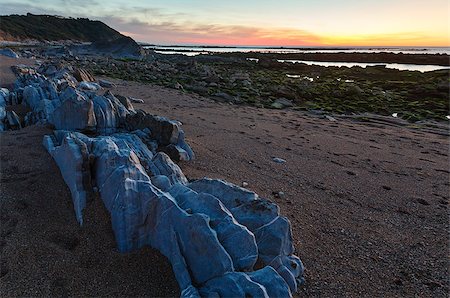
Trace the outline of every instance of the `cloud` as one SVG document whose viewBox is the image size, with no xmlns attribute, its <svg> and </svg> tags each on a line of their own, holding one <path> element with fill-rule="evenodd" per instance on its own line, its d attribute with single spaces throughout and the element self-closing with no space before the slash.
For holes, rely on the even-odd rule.
<svg viewBox="0 0 450 298">
<path fill-rule="evenodd" d="M 249 26 L 214 24 L 206 24 L 184 21 L 176 22 L 168 20 L 161 21 L 157 19 L 153 19 L 147 22 L 136 19 L 126 19 L 114 16 L 106 16 L 99 19 L 111 25 L 122 33 L 125 33 L 140 41 L 163 44 L 200 44 L 223 45 L 316 45 L 321 43 L 321 37 L 306 31 L 289 28 L 261 28 Z"/>
</svg>

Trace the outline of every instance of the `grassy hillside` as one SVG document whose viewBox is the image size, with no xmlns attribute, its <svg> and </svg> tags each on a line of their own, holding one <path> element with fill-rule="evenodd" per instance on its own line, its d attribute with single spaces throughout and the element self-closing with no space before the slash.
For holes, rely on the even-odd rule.
<svg viewBox="0 0 450 298">
<path fill-rule="evenodd" d="M 65 18 L 57 16 L 28 14 L 26 15 L 20 15 L 0 16 L 0 39 L 18 41 L 29 39 L 44 41 L 73 40 L 90 42 L 107 41 L 111 41 L 123 38 L 122 34 L 99 21 L 94 21 L 84 18 Z"/>
</svg>

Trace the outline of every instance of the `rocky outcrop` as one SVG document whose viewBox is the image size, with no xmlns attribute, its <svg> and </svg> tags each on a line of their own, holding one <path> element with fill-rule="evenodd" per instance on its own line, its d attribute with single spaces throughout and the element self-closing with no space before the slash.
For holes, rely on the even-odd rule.
<svg viewBox="0 0 450 298">
<path fill-rule="evenodd" d="M 71 192 L 76 216 L 79 223 L 83 225 L 83 212 L 90 197 L 100 197 L 111 216 L 111 223 L 119 252 L 129 252 L 148 245 L 159 250 L 171 263 L 183 297 L 215 296 L 238 297 L 290 297 L 303 281 L 303 264 L 294 254 L 290 223 L 287 218 L 281 216 L 277 205 L 248 190 L 221 180 L 204 178 L 196 181 L 189 181 L 174 160 L 190 160 L 195 157 L 190 147 L 186 142 L 181 123 L 134 109 L 130 101 L 109 92 L 89 91 L 79 88 L 82 82 L 74 86 L 68 83 L 70 76 L 68 70 L 57 68 L 50 79 L 36 72 L 20 75 L 14 91 L 31 110 L 30 116 L 38 118 L 40 122 L 53 124 L 56 129 L 53 134 L 44 137 L 43 144 L 58 165 L 62 175 Z"/>
</svg>

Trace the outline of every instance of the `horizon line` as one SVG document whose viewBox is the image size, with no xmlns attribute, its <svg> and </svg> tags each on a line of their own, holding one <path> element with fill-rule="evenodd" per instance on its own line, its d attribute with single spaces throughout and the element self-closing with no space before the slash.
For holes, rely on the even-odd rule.
<svg viewBox="0 0 450 298">
<path fill-rule="evenodd" d="M 450 45 L 444 46 L 433 46 L 403 45 L 382 45 L 372 46 L 350 45 L 306 45 L 290 46 L 278 45 L 274 46 L 268 45 L 232 45 L 198 44 L 163 44 L 153 43 L 141 41 L 135 41 L 139 44 L 145 46 L 151 46 L 174 47 L 194 47 L 217 48 L 256 48 L 279 49 L 304 49 L 327 48 L 334 48 L 338 49 L 353 48 L 449 48 L 450 50 Z"/>
</svg>

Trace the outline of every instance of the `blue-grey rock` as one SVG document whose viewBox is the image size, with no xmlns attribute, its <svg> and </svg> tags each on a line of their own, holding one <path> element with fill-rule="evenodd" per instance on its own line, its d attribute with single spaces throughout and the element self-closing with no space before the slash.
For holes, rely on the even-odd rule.
<svg viewBox="0 0 450 298">
<path fill-rule="evenodd" d="M 66 90 L 61 97 L 61 104 L 57 107 L 55 109 L 48 120 L 54 125 L 56 129 L 61 130 L 83 131 L 88 130 L 95 130 L 97 124 L 94 112 L 94 106 L 92 100 L 87 99 L 82 93 L 69 87 Z"/>
<path fill-rule="evenodd" d="M 178 204 L 182 209 L 195 213 L 201 213 L 207 215 L 210 219 L 210 225 L 216 232 L 219 240 L 232 258 L 235 269 L 241 271 L 252 270 L 258 258 L 258 250 L 256 244 L 254 235 L 244 226 L 240 224 L 234 219 L 232 215 L 218 199 L 211 195 L 202 193 L 198 194 L 189 188 L 176 183 L 170 191 L 173 197 L 175 197 Z"/>
<path fill-rule="evenodd" d="M 258 297 L 269 298 L 267 291 L 264 286 L 256 282 L 251 280 L 247 274 L 240 272 L 231 272 L 224 275 L 208 281 L 199 291 L 201 296 L 206 297 Z"/>
<path fill-rule="evenodd" d="M 96 128 L 97 132 L 104 134 L 108 134 L 116 132 L 119 125 L 119 119 L 117 114 L 110 100 L 103 96 L 96 96 L 93 100 L 95 118 L 96 120 Z"/>
<path fill-rule="evenodd" d="M 153 175 L 163 175 L 169 178 L 172 184 L 180 183 L 185 185 L 189 182 L 181 170 L 178 165 L 177 165 L 172 161 L 170 159 L 165 153 L 159 151 L 152 160 L 153 165 L 151 169 Z"/>
<path fill-rule="evenodd" d="M 113 83 L 109 81 L 101 79 L 98 80 L 100 86 L 104 88 L 114 88 L 116 85 Z"/>
<path fill-rule="evenodd" d="M 86 205 L 86 201 L 90 187 L 90 175 L 88 163 L 89 163 L 89 158 L 86 144 L 70 134 L 66 134 L 59 145 L 55 143 L 51 136 L 45 136 L 43 142 L 44 146 L 56 162 L 59 168 L 63 178 L 70 190 L 77 220 L 82 226 L 83 222 L 82 212 Z"/>
<path fill-rule="evenodd" d="M 19 58 L 19 55 L 9 48 L 3 48 L 5 49 L 0 49 L 0 55 L 12 58 L 17 58 L 15 59 Z"/>
<path fill-rule="evenodd" d="M 77 88 L 66 70 L 58 68 L 50 79 L 38 74 L 30 73 L 20 77 L 15 84 L 15 92 L 21 96 L 22 87 L 24 103 L 32 109 L 25 119 L 28 124 L 34 121 L 49 122 L 57 128 L 52 136 L 44 136 L 44 145 L 59 167 L 62 175 L 71 192 L 77 220 L 82 224 L 87 198 L 95 188 L 110 214 L 113 231 L 119 252 L 128 252 L 148 245 L 160 251 L 171 263 L 183 297 L 217 297 L 226 296 L 289 297 L 303 281 L 303 264 L 294 254 L 289 220 L 280 216 L 278 206 L 248 190 L 224 181 L 205 178 L 190 183 L 178 165 L 163 151 L 168 149 L 175 160 L 192 160 L 195 154 L 186 142 L 180 122 L 134 110 L 130 101 L 108 91 L 102 96 L 92 88 Z M 256 263 L 264 268 L 253 272 Z M 7 100 L 0 100 L 0 109 Z"/>
<path fill-rule="evenodd" d="M 79 83 L 78 88 L 82 90 L 93 91 L 97 91 L 101 89 L 101 86 L 99 84 L 91 82 L 86 82 L 82 81 L 84 82 Z"/>
<path fill-rule="evenodd" d="M 41 94 L 37 88 L 33 86 L 26 86 L 23 91 L 23 102 L 29 106 L 32 110 L 36 109 L 40 104 L 40 102 L 42 99 Z"/>
<path fill-rule="evenodd" d="M 17 114 L 13 111 L 6 111 L 6 115 L 7 125 L 10 129 L 19 129 L 23 128 L 21 126 L 20 120 Z M 1 120 L 1 116 L 0 114 L 0 118 Z M 0 113 L 1 115 L 1 110 Z"/>
</svg>

